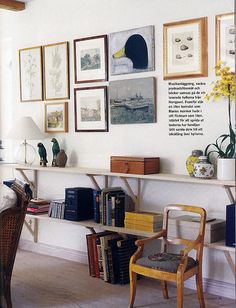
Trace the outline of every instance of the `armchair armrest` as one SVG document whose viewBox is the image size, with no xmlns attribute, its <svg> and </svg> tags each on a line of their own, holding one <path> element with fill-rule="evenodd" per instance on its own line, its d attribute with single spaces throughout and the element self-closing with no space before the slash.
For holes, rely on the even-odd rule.
<svg viewBox="0 0 236 308">
<path fill-rule="evenodd" d="M 180 251 L 180 254 L 184 256 L 188 256 L 188 254 L 191 250 L 196 249 L 197 249 L 197 246 L 201 243 L 201 239 L 199 237 L 194 241 L 193 241 L 187 245 L 186 246 L 185 248 Z"/>
<path fill-rule="evenodd" d="M 153 236 L 148 238 L 137 240 L 135 243 L 136 246 L 144 246 L 144 244 L 151 241 L 162 237 L 167 235 L 167 231 L 165 230 L 161 230 L 161 231 L 157 233 Z"/>
</svg>

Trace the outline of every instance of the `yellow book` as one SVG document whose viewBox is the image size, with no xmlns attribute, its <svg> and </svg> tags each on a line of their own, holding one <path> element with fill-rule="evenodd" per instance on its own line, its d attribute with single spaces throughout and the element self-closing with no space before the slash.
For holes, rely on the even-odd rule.
<svg viewBox="0 0 236 308">
<path fill-rule="evenodd" d="M 139 221 L 138 220 L 125 219 L 125 221 L 124 222 L 130 225 L 136 226 L 139 225 L 148 227 L 152 226 L 150 227 L 157 227 L 162 226 L 162 221 L 156 222 Z"/>
<path fill-rule="evenodd" d="M 126 222 L 125 223 L 125 228 L 129 229 L 142 231 L 155 232 L 159 231 L 163 228 L 162 227 L 161 225 L 157 226 L 149 225 L 150 226 L 146 225 L 147 226 L 143 225 L 135 224 L 130 224 Z"/>
<path fill-rule="evenodd" d="M 125 219 L 135 220 L 139 221 L 154 222 L 158 222 L 163 220 L 163 215 L 162 213 L 144 212 L 125 212 Z"/>
</svg>

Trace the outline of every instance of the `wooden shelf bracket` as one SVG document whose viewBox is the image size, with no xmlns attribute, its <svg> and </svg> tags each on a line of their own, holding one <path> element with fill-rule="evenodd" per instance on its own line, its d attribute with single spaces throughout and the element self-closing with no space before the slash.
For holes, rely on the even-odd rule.
<svg viewBox="0 0 236 308">
<path fill-rule="evenodd" d="M 25 225 L 28 230 L 32 236 L 35 243 L 39 242 L 38 241 L 38 220 L 37 218 L 31 219 L 32 218 L 28 219 L 26 218 L 24 222 Z"/>
</svg>

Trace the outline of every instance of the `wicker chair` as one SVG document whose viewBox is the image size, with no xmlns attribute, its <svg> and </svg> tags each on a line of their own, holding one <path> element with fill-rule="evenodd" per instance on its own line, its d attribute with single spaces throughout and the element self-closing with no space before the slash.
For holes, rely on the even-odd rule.
<svg viewBox="0 0 236 308">
<path fill-rule="evenodd" d="M 23 225 L 29 198 L 25 192 L 23 187 L 18 184 L 14 182 L 11 187 L 15 192 L 17 196 L 17 206 L 13 208 L 9 208 L 4 210 L 0 213 L 0 285 L 1 289 L 0 296 L 0 308 L 12 308 L 11 295 L 11 278 L 17 249 Z"/>
</svg>

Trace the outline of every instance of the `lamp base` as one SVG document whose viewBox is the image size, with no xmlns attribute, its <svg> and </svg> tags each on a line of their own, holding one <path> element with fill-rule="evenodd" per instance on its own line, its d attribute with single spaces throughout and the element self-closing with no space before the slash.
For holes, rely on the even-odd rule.
<svg viewBox="0 0 236 308">
<path fill-rule="evenodd" d="M 16 154 L 16 162 L 20 164 L 23 164 L 30 165 L 34 162 L 35 158 L 36 152 L 33 146 L 29 144 L 25 141 L 19 147 Z"/>
</svg>

